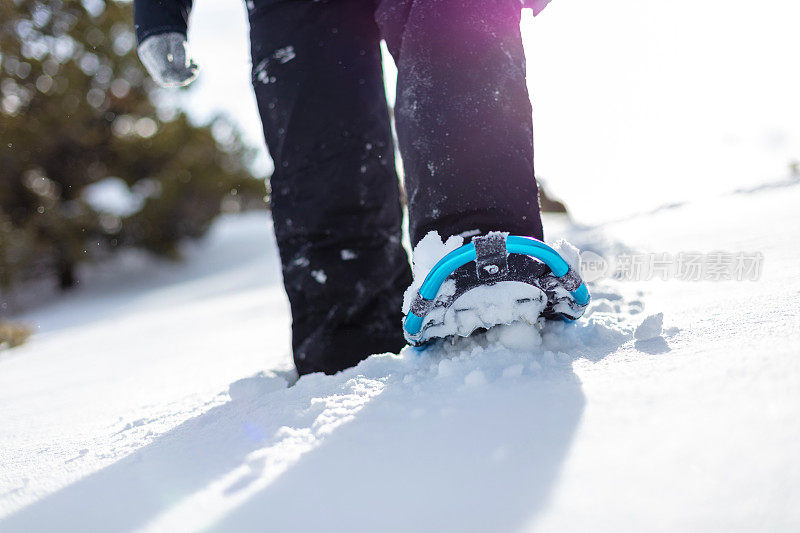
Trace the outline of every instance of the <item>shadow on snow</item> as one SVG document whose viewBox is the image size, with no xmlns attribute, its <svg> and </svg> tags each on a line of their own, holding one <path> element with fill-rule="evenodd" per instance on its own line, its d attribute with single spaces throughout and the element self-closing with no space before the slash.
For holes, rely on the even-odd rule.
<svg viewBox="0 0 800 533">
<path fill-rule="evenodd" d="M 149 525 L 185 524 L 187 519 L 201 517 L 198 528 L 215 524 L 219 531 L 318 530 L 345 527 L 350 530 L 431 530 L 443 526 L 460 531 L 515 530 L 529 522 L 545 506 L 571 444 L 586 402 L 579 381 L 569 364 L 546 376 L 522 376 L 495 386 L 452 388 L 433 379 L 408 384 L 403 371 L 386 373 L 387 355 L 375 362 L 333 377 L 307 376 L 294 387 L 256 397 L 230 401 L 176 427 L 133 454 L 25 508 L 0 522 L 1 531 L 39 531 L 58 524 L 61 531 L 130 530 Z"/>
</svg>

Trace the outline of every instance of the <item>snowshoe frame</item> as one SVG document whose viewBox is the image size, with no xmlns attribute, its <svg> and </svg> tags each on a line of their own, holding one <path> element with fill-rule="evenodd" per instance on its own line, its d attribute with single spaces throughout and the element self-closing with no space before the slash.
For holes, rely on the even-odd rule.
<svg viewBox="0 0 800 533">
<path fill-rule="evenodd" d="M 549 268 L 557 283 L 566 289 L 576 305 L 577 311 L 571 314 L 558 313 L 564 320 L 574 320 L 581 317 L 591 298 L 588 289 L 579 275 L 554 249 L 537 239 L 530 237 L 514 236 L 498 232 L 481 237 L 476 237 L 469 243 L 451 252 L 444 257 L 433 267 L 420 287 L 403 324 L 405 337 L 412 346 L 420 346 L 428 342 L 422 336 L 425 319 L 434 306 L 437 295 L 443 283 L 459 268 L 471 262 L 475 262 L 479 278 L 490 284 L 505 280 L 504 275 L 507 271 L 507 254 L 523 254 L 542 262 Z"/>
</svg>

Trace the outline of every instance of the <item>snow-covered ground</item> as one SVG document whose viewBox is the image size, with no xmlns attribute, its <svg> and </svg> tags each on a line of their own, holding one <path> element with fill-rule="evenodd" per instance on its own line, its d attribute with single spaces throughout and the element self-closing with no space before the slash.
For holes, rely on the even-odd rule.
<svg viewBox="0 0 800 533">
<path fill-rule="evenodd" d="M 276 372 L 290 367 L 288 306 L 281 291 L 277 256 L 265 214 L 224 217 L 182 266 L 128 260 L 103 268 L 78 291 L 20 318 L 39 327 L 29 344 L 0 354 L 0 531 L 522 531 L 800 531 L 800 323 L 798 310 L 800 249 L 800 180 L 792 179 L 755 189 L 671 207 L 586 229 L 548 218 L 549 239 L 564 236 L 584 250 L 624 258 L 640 253 L 725 252 L 763 258 L 759 281 L 599 280 L 592 284 L 594 300 L 586 318 L 575 324 L 551 324 L 510 350 L 476 346 L 464 353 L 449 349 L 376 356 L 337 376 L 308 375 L 290 389 Z"/>
</svg>

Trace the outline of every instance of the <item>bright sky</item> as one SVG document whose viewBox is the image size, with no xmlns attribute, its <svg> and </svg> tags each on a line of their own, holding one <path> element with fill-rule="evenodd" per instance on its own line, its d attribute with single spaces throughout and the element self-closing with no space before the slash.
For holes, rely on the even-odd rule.
<svg viewBox="0 0 800 533">
<path fill-rule="evenodd" d="M 786 177 L 791 160 L 800 160 L 800 61 L 799 2 L 788 0 L 699 0 L 679 2 L 649 0 L 556 0 L 535 20 L 528 16 L 522 24 L 529 58 L 529 85 L 533 97 L 537 172 L 552 192 L 565 201 L 577 220 L 599 222 L 673 202 L 689 200 Z M 260 124 L 249 82 L 249 50 L 246 17 L 242 0 L 196 0 L 189 43 L 204 70 L 187 103 L 200 120 L 222 111 L 235 118 L 252 144 L 262 147 Z M 261 167 L 270 168 L 265 154 Z"/>
</svg>

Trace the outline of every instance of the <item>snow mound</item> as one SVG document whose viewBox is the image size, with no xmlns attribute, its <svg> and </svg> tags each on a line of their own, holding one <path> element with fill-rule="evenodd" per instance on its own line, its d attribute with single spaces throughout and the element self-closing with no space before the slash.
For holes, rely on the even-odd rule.
<svg viewBox="0 0 800 533">
<path fill-rule="evenodd" d="M 256 375 L 238 380 L 230 384 L 228 392 L 230 397 L 234 401 L 263 396 L 276 391 L 285 389 L 292 384 L 285 376 L 270 372 L 261 372 Z"/>
<path fill-rule="evenodd" d="M 554 250 L 558 252 L 571 268 L 577 273 L 581 273 L 580 264 L 580 250 L 575 246 L 566 240 L 562 238 L 554 242 L 549 244 Z"/>
<path fill-rule="evenodd" d="M 417 292 L 427 276 L 439 260 L 447 254 L 463 246 L 464 238 L 460 236 L 453 236 L 444 241 L 437 232 L 431 231 L 417 244 L 413 251 L 413 263 L 412 267 L 413 279 L 412 283 L 404 294 L 403 313 L 408 314 Z M 442 291 L 453 289 L 446 284 L 442 287 Z"/>
<path fill-rule="evenodd" d="M 634 333 L 635 340 L 644 341 L 654 339 L 661 336 L 663 328 L 663 320 L 664 316 L 663 313 L 659 313 L 647 316 L 636 329 Z"/>
</svg>

